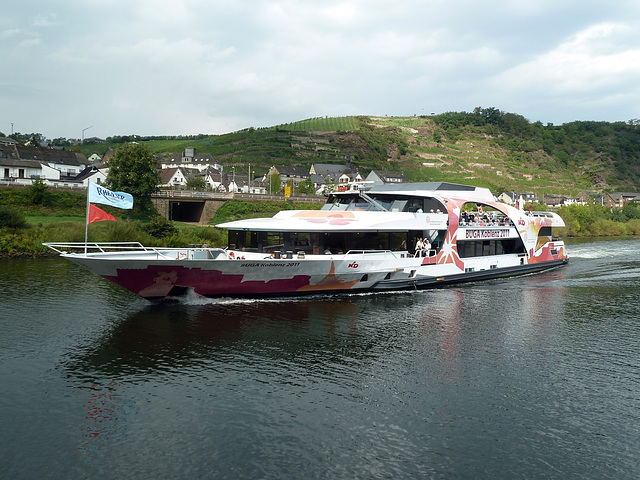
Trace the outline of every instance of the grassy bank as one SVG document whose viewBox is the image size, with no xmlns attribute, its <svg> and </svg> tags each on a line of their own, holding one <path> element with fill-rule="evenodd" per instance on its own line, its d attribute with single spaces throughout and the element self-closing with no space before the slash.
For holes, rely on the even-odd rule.
<svg viewBox="0 0 640 480">
<path fill-rule="evenodd" d="M 29 189 L 1 188 L 0 193 L 0 256 L 41 256 L 55 254 L 41 244 L 48 242 L 84 242 L 85 234 L 86 196 L 85 192 L 61 191 L 49 191 L 41 202 L 35 203 Z M 291 201 L 273 202 L 250 202 L 231 200 L 220 208 L 209 226 L 199 226 L 177 222 L 170 222 L 159 216 L 131 219 L 127 217 L 129 212 L 100 205 L 117 218 L 116 222 L 109 221 L 92 223 L 88 227 L 88 241 L 93 242 L 113 242 L 136 241 L 148 246 L 180 247 L 192 244 L 206 244 L 225 247 L 227 243 L 227 231 L 213 226 L 218 223 L 252 217 L 269 217 L 284 209 L 318 209 L 321 204 L 297 203 Z"/>
</svg>

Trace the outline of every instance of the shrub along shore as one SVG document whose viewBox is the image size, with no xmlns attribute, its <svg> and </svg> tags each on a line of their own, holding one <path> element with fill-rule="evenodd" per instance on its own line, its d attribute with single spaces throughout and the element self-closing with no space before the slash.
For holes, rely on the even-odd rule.
<svg viewBox="0 0 640 480">
<path fill-rule="evenodd" d="M 45 195 L 36 195 L 36 189 L 0 188 L 0 257 L 15 257 L 54 256 L 58 254 L 41 244 L 47 242 L 85 242 L 86 194 L 82 192 L 60 191 L 45 191 Z M 217 212 L 210 225 L 203 226 L 168 221 L 155 212 L 133 212 L 100 205 L 102 209 L 116 217 L 117 221 L 105 221 L 88 224 L 88 242 L 139 242 L 145 246 L 158 247 L 180 247 L 192 244 L 207 244 L 220 247 L 227 246 L 227 231 L 212 226 L 217 223 L 244 218 L 271 216 L 283 209 L 300 208 L 311 209 L 320 208 L 321 203 L 311 203 L 297 204 L 291 201 L 273 202 L 249 202 L 232 200 L 225 203 Z"/>
<path fill-rule="evenodd" d="M 0 257 L 35 256 L 48 256 L 57 254 L 44 246 L 43 242 L 84 242 L 86 206 L 86 197 L 83 192 L 51 191 L 36 188 L 26 189 L 0 188 Z M 219 209 L 210 226 L 199 226 L 168 221 L 159 215 L 147 212 L 131 216 L 132 212 L 101 206 L 117 218 L 116 222 L 108 221 L 89 224 L 89 242 L 115 242 L 136 241 L 148 246 L 179 247 L 191 244 L 208 244 L 212 246 L 227 246 L 226 231 L 212 226 L 217 223 L 251 217 L 269 217 L 283 209 L 296 208 L 295 202 L 250 202 L 231 200 Z M 566 227 L 556 232 L 562 237 L 587 237 L 640 235 L 640 204 L 631 203 L 622 208 L 609 208 L 593 204 L 564 206 L 556 210 L 564 219 Z M 306 209 L 320 208 L 321 203 L 313 204 L 305 203 L 297 207 Z M 535 210 L 547 210 L 545 205 L 534 205 Z"/>
</svg>

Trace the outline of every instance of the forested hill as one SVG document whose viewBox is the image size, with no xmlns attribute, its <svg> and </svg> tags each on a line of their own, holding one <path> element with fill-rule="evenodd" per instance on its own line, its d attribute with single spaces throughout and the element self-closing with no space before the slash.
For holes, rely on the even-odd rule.
<svg viewBox="0 0 640 480">
<path fill-rule="evenodd" d="M 349 163 L 366 175 L 372 169 L 404 172 L 411 181 L 446 181 L 486 186 L 495 191 L 534 191 L 538 193 L 576 194 L 582 192 L 640 191 L 640 121 L 614 122 L 581 121 L 559 125 L 532 123 L 521 115 L 503 112 L 495 108 L 477 108 L 472 112 L 451 112 L 428 116 L 400 117 L 345 117 L 315 118 L 267 128 L 251 128 L 228 134 L 214 136 L 202 135 L 187 137 L 143 137 L 135 136 L 109 137 L 106 143 L 84 144 L 80 147 L 87 156 L 94 152 L 104 154 L 107 149 L 127 141 L 143 141 L 159 156 L 167 157 L 183 151 L 185 147 L 196 147 L 198 152 L 212 154 L 219 163 L 236 166 L 236 171 L 251 165 L 251 172 L 263 173 L 272 165 L 287 165 L 308 167 L 313 163 Z"/>
</svg>

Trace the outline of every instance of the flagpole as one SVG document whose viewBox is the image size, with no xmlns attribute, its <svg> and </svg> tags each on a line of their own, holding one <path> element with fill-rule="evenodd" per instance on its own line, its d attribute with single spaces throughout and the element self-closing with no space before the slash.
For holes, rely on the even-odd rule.
<svg viewBox="0 0 640 480">
<path fill-rule="evenodd" d="M 90 185 L 91 181 L 88 181 L 87 188 L 87 192 L 86 213 L 85 234 L 85 256 L 87 256 L 87 249 L 88 235 L 89 213 L 89 203 L 90 205 L 89 199 Z"/>
</svg>

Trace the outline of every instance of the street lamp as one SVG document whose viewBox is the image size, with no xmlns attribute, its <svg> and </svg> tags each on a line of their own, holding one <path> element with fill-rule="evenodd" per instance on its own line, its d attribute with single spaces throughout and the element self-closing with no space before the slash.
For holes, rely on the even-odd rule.
<svg viewBox="0 0 640 480">
<path fill-rule="evenodd" d="M 87 127 L 83 129 L 82 130 L 82 142 L 84 142 L 84 132 L 89 129 L 94 127 L 92 126 L 88 127 Z"/>
</svg>

